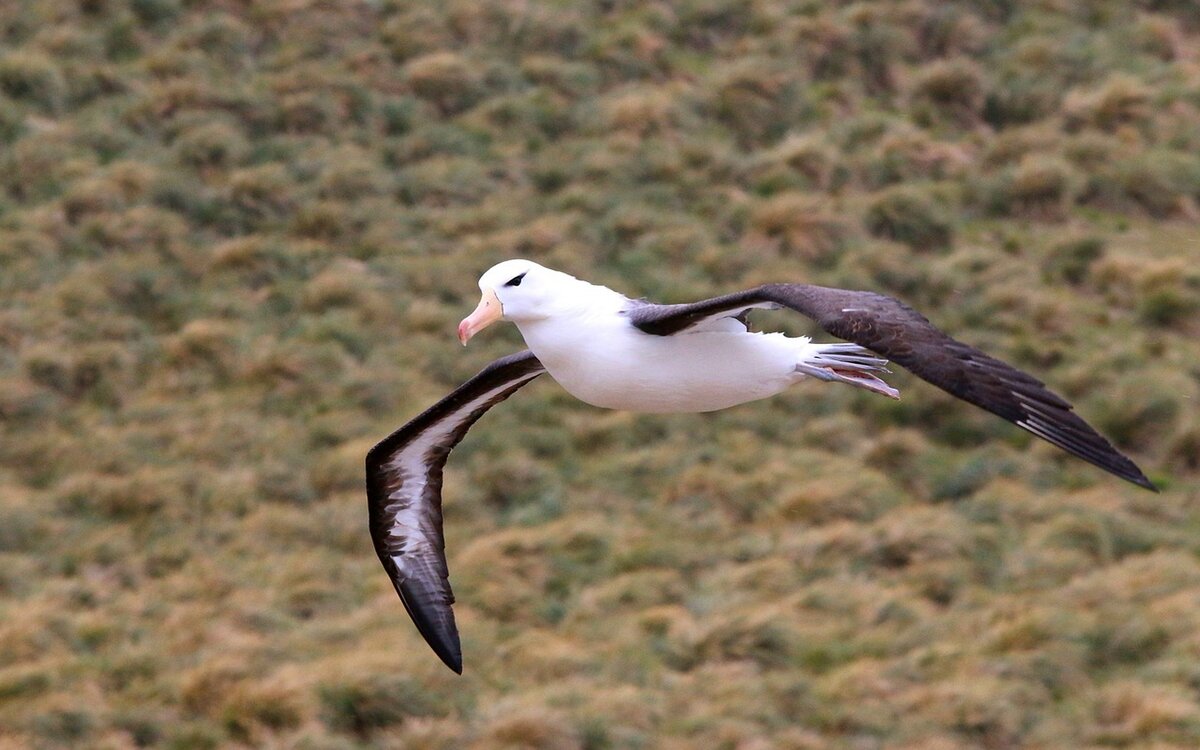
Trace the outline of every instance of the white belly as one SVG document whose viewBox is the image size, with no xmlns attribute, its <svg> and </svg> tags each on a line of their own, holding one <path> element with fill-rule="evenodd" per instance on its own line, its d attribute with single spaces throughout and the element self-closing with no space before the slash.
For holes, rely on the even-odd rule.
<svg viewBox="0 0 1200 750">
<path fill-rule="evenodd" d="M 711 411 L 774 395 L 803 377 L 794 372 L 799 352 L 808 340 L 789 338 L 781 334 L 754 334 L 746 332 L 695 332 L 662 337 L 643 334 L 631 328 L 625 320 L 618 320 L 615 325 L 580 325 L 578 320 L 569 329 L 552 321 L 522 326 L 522 335 L 554 379 L 576 398 L 596 406 L 642 412 L 694 412 Z"/>
</svg>

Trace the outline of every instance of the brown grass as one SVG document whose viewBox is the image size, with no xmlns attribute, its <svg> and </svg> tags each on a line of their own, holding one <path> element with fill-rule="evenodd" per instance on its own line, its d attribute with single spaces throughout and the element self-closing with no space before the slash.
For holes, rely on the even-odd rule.
<svg viewBox="0 0 1200 750">
<path fill-rule="evenodd" d="M 724 0 L 666 3 L 376 2 L 89 0 L 76 3 L 0 3 L 0 744 L 6 747 L 287 748 L 1035 748 L 1196 747 L 1197 471 L 1200 149 L 1195 61 L 1199 18 L 1193 2 L 833 3 Z M 511 326 L 495 326 L 462 351 L 453 328 L 476 300 L 475 278 L 493 261 L 526 256 L 633 295 L 674 303 L 780 280 L 877 290 L 903 298 L 954 336 L 1025 368 L 1067 397 L 1162 486 L 1145 494 L 893 368 L 901 402 L 811 382 L 769 401 L 707 415 L 634 415 L 589 408 L 543 378 L 486 415 L 454 453 L 445 473 L 446 542 L 467 669 L 461 678 L 444 669 L 410 624 L 366 537 L 361 458 L 372 443 L 522 341 Z M 802 318 L 763 310 L 756 327 L 814 333 Z"/>
</svg>

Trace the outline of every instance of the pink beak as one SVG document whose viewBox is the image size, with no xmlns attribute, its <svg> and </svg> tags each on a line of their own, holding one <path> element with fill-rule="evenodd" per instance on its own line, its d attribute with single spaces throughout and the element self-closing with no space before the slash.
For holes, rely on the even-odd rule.
<svg viewBox="0 0 1200 750">
<path fill-rule="evenodd" d="M 466 318 L 461 321 L 458 327 L 458 339 L 465 346 L 470 338 L 480 331 L 501 318 L 503 314 L 503 308 L 493 289 L 488 289 L 483 292 L 480 302 L 474 311 Z"/>
</svg>

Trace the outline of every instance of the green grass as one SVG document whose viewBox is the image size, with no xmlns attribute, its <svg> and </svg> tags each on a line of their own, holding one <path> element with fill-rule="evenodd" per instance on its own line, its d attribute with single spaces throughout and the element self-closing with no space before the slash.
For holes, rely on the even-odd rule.
<svg viewBox="0 0 1200 750">
<path fill-rule="evenodd" d="M 1197 16 L 1193 2 L 934 3 L 695 0 L 673 4 L 552 2 L 203 3 L 193 0 L 0 3 L 0 744 L 5 747 L 584 748 L 720 748 L 1195 747 L 1200 741 L 1194 623 L 1200 615 L 1200 328 Z M 1136 459 L 1165 491 L 1144 494 L 898 372 L 901 403 L 817 384 L 716 415 L 647 416 L 595 411 L 541 381 L 486 416 L 446 468 L 445 528 L 467 674 L 451 675 L 420 640 L 377 562 L 366 532 L 361 459 L 370 445 L 494 358 L 521 346 L 516 330 L 490 330 L 464 352 L 452 336 L 489 264 L 522 255 L 639 296 L 678 302 L 769 281 L 808 281 L 896 293 L 954 334 L 1038 374 Z M 806 323 L 773 313 L 762 320 L 802 334 Z"/>
</svg>

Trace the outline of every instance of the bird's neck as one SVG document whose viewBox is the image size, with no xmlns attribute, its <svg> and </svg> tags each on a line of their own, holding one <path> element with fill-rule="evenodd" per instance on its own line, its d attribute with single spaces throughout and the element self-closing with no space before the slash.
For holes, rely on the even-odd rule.
<svg viewBox="0 0 1200 750">
<path fill-rule="evenodd" d="M 544 317 L 514 321 L 527 345 L 552 373 L 556 364 L 563 364 L 570 358 L 598 345 L 605 332 L 614 325 L 627 322 L 617 314 L 629 302 L 625 297 L 605 287 L 580 282 L 569 294 L 564 294 Z"/>
</svg>

